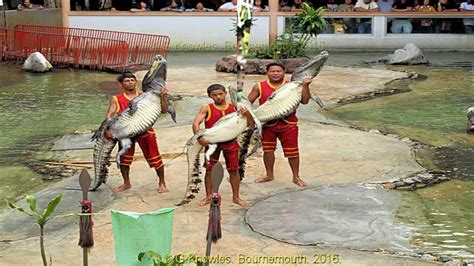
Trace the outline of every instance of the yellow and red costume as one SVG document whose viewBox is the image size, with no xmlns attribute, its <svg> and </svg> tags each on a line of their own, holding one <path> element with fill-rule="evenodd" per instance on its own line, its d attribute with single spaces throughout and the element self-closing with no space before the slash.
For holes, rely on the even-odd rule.
<svg viewBox="0 0 474 266">
<path fill-rule="evenodd" d="M 157 169 L 163 166 L 162 160 L 159 151 L 157 143 L 154 129 L 150 127 L 150 129 L 143 133 L 133 138 L 133 141 L 138 143 L 141 149 L 144 156 L 149 164 L 150 168 L 155 168 Z M 122 112 L 127 108 L 131 100 L 127 96 L 125 93 L 124 93 L 113 96 L 117 108 L 116 110 L 116 114 L 120 114 Z M 120 165 L 124 166 L 128 166 L 132 163 L 134 155 L 135 149 L 134 143 L 129 150 L 121 157 L 121 161 Z"/>
<path fill-rule="evenodd" d="M 262 147 L 264 152 L 272 152 L 276 150 L 276 140 L 279 139 L 283 148 L 284 156 L 288 158 L 295 158 L 299 157 L 298 140 L 298 120 L 296 111 L 284 118 L 268 122 L 264 127 L 262 133 Z M 267 101 L 271 94 L 287 83 L 287 81 L 283 81 L 279 86 L 273 87 L 268 81 L 258 82 L 259 94 L 259 104 L 261 105 Z"/>
<path fill-rule="evenodd" d="M 218 162 L 220 155 L 222 150 L 226 163 L 227 170 L 238 170 L 239 166 L 238 155 L 240 147 L 235 139 L 229 141 L 223 142 L 218 144 L 216 151 L 210 156 L 210 161 L 205 163 L 204 166 L 207 170 L 211 170 L 214 165 Z M 205 121 L 205 128 L 210 128 L 222 117 L 228 114 L 232 113 L 236 111 L 235 107 L 231 104 L 227 104 L 223 109 L 219 109 L 215 104 L 208 104 L 207 106 L 208 112 Z"/>
</svg>

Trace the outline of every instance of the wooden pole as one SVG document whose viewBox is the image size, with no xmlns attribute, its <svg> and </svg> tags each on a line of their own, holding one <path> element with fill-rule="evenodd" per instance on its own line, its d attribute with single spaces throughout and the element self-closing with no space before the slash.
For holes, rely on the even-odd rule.
<svg viewBox="0 0 474 266">
<path fill-rule="evenodd" d="M 64 27 L 69 27 L 69 20 L 70 4 L 70 0 L 61 0 L 61 7 L 62 25 Z"/>
<path fill-rule="evenodd" d="M 269 16 L 270 14 L 269 21 L 269 45 L 270 45 L 277 39 L 278 33 L 278 16 L 277 16 L 279 12 L 279 0 L 269 0 Z"/>
</svg>

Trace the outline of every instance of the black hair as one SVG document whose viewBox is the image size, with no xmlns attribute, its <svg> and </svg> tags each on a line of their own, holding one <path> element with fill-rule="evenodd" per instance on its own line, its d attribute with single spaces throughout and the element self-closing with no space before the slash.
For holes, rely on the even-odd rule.
<svg viewBox="0 0 474 266">
<path fill-rule="evenodd" d="M 226 91 L 225 86 L 224 86 L 220 84 L 214 84 L 210 85 L 207 89 L 207 94 L 210 95 L 213 91 L 218 90 L 223 90 L 224 92 Z"/>
<path fill-rule="evenodd" d="M 117 79 L 118 82 L 122 83 L 125 78 L 134 78 L 135 80 L 137 79 L 135 75 L 131 72 L 127 71 L 123 73 L 118 76 Z"/>
<path fill-rule="evenodd" d="M 269 64 L 266 66 L 266 71 L 268 72 L 270 68 L 270 67 L 274 66 L 278 66 L 282 68 L 285 73 L 286 71 L 285 67 L 280 63 L 274 62 Z"/>
</svg>

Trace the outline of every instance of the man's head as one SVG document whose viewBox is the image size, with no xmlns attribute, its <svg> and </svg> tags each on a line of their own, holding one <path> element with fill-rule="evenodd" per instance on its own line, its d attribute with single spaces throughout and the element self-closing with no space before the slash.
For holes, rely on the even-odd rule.
<svg viewBox="0 0 474 266">
<path fill-rule="evenodd" d="M 208 96 L 214 100 L 215 104 L 220 105 L 225 103 L 226 91 L 225 87 L 223 85 L 219 84 L 211 84 L 207 89 Z"/>
<path fill-rule="evenodd" d="M 236 6 L 238 1 L 236 0 L 232 0 L 232 4 L 235 6 Z"/>
<path fill-rule="evenodd" d="M 365 4 L 370 4 L 372 1 L 373 0 L 363 0 Z"/>
<path fill-rule="evenodd" d="M 136 77 L 133 73 L 129 72 L 125 72 L 118 76 L 117 80 L 121 85 L 123 89 L 131 91 L 135 90 L 136 86 Z"/>
<path fill-rule="evenodd" d="M 285 69 L 283 65 L 279 63 L 269 63 L 266 68 L 267 72 L 267 76 L 270 81 L 273 82 L 283 82 L 285 75 Z"/>
<path fill-rule="evenodd" d="M 30 4 L 30 0 L 24 0 L 23 3 L 24 6 L 29 6 Z"/>
</svg>

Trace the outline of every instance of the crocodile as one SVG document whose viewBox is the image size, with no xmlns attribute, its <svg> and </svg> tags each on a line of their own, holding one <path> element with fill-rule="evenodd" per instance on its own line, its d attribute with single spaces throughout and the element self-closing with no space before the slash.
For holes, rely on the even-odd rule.
<svg viewBox="0 0 474 266">
<path fill-rule="evenodd" d="M 120 158 L 133 144 L 132 138 L 146 131 L 153 126 L 161 113 L 161 97 L 160 95 L 161 89 L 166 87 L 167 61 L 160 55 L 156 55 L 149 70 L 143 79 L 142 86 L 143 93 L 133 99 L 127 108 L 120 114 L 105 120 L 94 134 L 91 139 L 96 141 L 94 148 L 93 160 L 94 162 L 95 178 L 91 190 L 94 191 L 98 189 L 102 183 L 105 183 L 108 175 L 108 167 L 110 164 L 110 155 L 117 142 L 120 142 L 122 148 L 117 152 L 116 159 L 117 166 L 119 169 L 120 162 Z M 176 122 L 176 114 L 173 107 L 168 103 L 168 113 L 170 113 L 172 119 Z M 106 130 L 110 131 L 114 138 L 109 140 L 103 135 Z"/>
<path fill-rule="evenodd" d="M 286 117 L 297 109 L 301 101 L 302 93 L 302 81 L 307 77 L 313 78 L 319 74 L 329 55 L 328 53 L 324 51 L 293 71 L 292 80 L 270 96 L 268 100 L 254 111 L 250 110 L 250 102 L 243 96 L 237 94 L 234 90 L 230 89 L 230 93 L 232 102 L 237 105 L 241 104 L 247 107 L 254 118 L 256 128 L 248 128 L 247 121 L 243 116 L 233 113 L 227 115 L 223 117 L 211 128 L 202 130 L 198 132 L 186 143 L 185 150 L 188 162 L 188 183 L 185 195 L 181 202 L 176 205 L 183 205 L 189 203 L 199 191 L 199 187 L 202 182 L 200 175 L 200 158 L 199 154 L 203 147 L 198 143 L 198 138 L 202 137 L 211 143 L 207 151 L 205 156 L 207 160 L 217 147 L 217 143 L 223 142 L 237 138 L 243 134 L 239 161 L 241 178 L 243 178 L 248 146 L 251 140 L 259 139 L 259 135 L 262 125 L 269 121 Z M 324 106 L 322 100 L 316 95 L 311 92 L 311 97 L 322 109 Z"/>
</svg>

